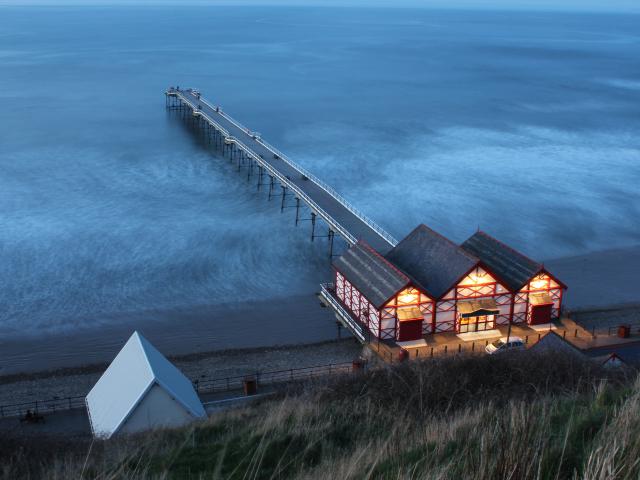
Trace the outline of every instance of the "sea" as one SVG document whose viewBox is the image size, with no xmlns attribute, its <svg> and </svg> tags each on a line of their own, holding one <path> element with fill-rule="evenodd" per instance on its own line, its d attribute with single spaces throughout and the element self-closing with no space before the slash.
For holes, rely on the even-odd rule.
<svg viewBox="0 0 640 480">
<path fill-rule="evenodd" d="M 280 210 L 280 204 L 205 145 L 177 113 L 165 110 L 165 89 L 170 86 L 192 87 L 329 184 L 398 239 L 422 222 L 459 243 L 480 228 L 540 260 L 640 244 L 640 16 L 631 14 L 525 11 L 487 11 L 390 8 L 290 7 L 13 7 L 0 7 L 0 339 L 95 331 L 110 322 L 129 321 L 144 312 L 283 301 L 294 296 L 312 296 L 331 275 L 326 237 L 310 241 L 310 222 L 294 223 L 295 209 Z M 259 342 L 260 332 L 229 326 Z"/>
</svg>

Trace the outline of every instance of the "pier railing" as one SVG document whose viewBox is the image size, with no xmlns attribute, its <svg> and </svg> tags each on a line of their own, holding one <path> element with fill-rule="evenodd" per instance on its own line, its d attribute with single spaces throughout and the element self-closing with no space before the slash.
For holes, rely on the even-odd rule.
<svg viewBox="0 0 640 480">
<path fill-rule="evenodd" d="M 330 283 L 321 284 L 321 290 L 320 294 L 323 299 L 330 304 L 336 313 L 342 320 L 343 323 L 353 335 L 357 337 L 359 341 L 364 343 L 366 339 L 365 333 L 362 328 L 336 299 L 330 290 L 334 285 Z"/>
<path fill-rule="evenodd" d="M 278 149 L 260 137 L 256 137 L 256 141 L 260 143 L 274 154 L 276 154 L 293 168 L 306 176 L 324 190 L 336 200 L 344 205 L 349 211 L 382 237 L 392 246 L 396 246 L 399 241 L 387 232 L 379 225 L 368 217 L 332 187 L 305 168 L 294 162 Z M 232 123 L 238 128 L 245 131 L 251 131 L 228 114 L 220 109 L 218 113 Z M 203 100 L 208 106 L 215 109 L 208 101 Z"/>
<path fill-rule="evenodd" d="M 246 154 L 264 168 L 283 185 L 285 185 L 293 191 L 298 198 L 305 201 L 311 210 L 322 217 L 328 223 L 332 226 L 335 231 L 352 244 L 357 242 L 357 238 L 338 222 L 327 212 L 321 207 L 308 195 L 296 185 L 290 181 L 267 162 L 262 159 L 250 148 L 237 138 L 233 136 L 208 115 L 197 107 L 194 103 L 184 97 L 180 91 L 173 94 L 179 95 L 181 99 L 191 107 L 196 115 L 202 116 L 219 130 L 226 137 L 225 140 L 236 145 L 239 149 L 243 150 Z"/>
<path fill-rule="evenodd" d="M 350 212 L 380 236 L 393 247 L 399 243 L 396 239 L 343 196 L 333 188 L 308 170 L 296 163 L 275 147 L 264 140 L 259 135 L 252 138 L 273 154 L 277 156 L 294 169 L 314 183 L 341 204 Z M 197 108 L 197 106 L 183 95 L 182 91 L 171 90 L 171 93 L 177 95 L 191 107 L 194 111 L 203 116 L 209 121 L 227 137 L 237 144 L 242 144 L 244 150 L 258 161 L 258 156 L 219 124 L 208 115 Z M 220 108 L 215 106 L 201 95 L 197 100 L 206 105 L 239 129 L 249 135 L 251 131 Z M 305 199 L 306 203 L 313 203 L 313 210 L 322 209 L 301 190 L 296 187 L 294 191 Z M 354 243 L 357 239 L 347 231 L 339 233 Z M 280 175 L 275 175 L 289 187 L 296 186 L 282 179 Z"/>
</svg>

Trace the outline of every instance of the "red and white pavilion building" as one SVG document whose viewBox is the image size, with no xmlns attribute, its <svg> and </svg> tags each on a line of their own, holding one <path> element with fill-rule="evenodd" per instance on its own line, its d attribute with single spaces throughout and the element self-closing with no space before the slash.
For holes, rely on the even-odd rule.
<svg viewBox="0 0 640 480">
<path fill-rule="evenodd" d="M 458 245 L 424 225 L 420 225 L 384 256 L 361 240 L 334 261 L 335 283 L 331 293 L 354 320 L 374 337 L 382 340 L 403 341 L 417 340 L 427 335 L 443 332 L 465 333 L 487 330 L 510 323 L 545 324 L 559 317 L 565 285 L 539 264 L 483 232 L 478 231 L 463 243 Z"/>
</svg>

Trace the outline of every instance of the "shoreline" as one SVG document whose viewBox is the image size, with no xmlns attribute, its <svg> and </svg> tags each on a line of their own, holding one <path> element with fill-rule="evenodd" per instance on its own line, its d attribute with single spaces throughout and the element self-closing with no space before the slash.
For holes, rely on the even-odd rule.
<svg viewBox="0 0 640 480">
<path fill-rule="evenodd" d="M 341 339 L 327 340 L 312 343 L 300 344 L 278 345 L 260 347 L 216 350 L 175 355 L 166 355 L 167 359 L 176 364 L 194 363 L 216 357 L 230 357 L 242 355 L 250 356 L 254 354 L 288 352 L 299 349 L 322 347 L 354 340 L 350 337 L 345 336 Z M 53 369 L 40 370 L 31 372 L 20 372 L 4 375 L 0 375 L 0 386 L 26 380 L 33 380 L 78 375 L 84 375 L 104 372 L 110 363 L 110 361 L 105 362 Z"/>
<path fill-rule="evenodd" d="M 123 314 L 115 325 L 106 325 L 71 333 L 63 333 L 40 337 L 19 338 L 0 341 L 0 386 L 3 378 L 39 375 L 47 376 L 47 372 L 85 372 L 89 369 L 97 370 L 110 362 L 134 330 L 140 330 L 163 354 L 180 361 L 201 356 L 226 355 L 268 349 L 291 349 L 297 346 L 316 345 L 334 341 L 337 337 L 336 321 L 331 311 L 321 307 L 314 293 L 292 297 L 248 302 L 243 304 L 209 305 L 180 309 Z M 640 245 L 549 260 L 543 264 L 569 286 L 563 303 L 570 311 L 618 309 L 640 303 L 640 294 L 634 288 L 635 267 L 640 264 Z"/>
<path fill-rule="evenodd" d="M 314 293 L 281 299 L 248 302 L 240 305 L 214 305 L 132 314 L 112 325 L 103 325 L 93 328 L 38 337 L 17 338 L 0 340 L 0 377 L 10 375 L 68 368 L 79 368 L 89 365 L 109 363 L 135 330 L 139 331 L 166 356 L 171 357 L 218 351 L 263 348 L 317 343 L 337 339 L 337 329 L 335 319 L 330 310 L 321 307 Z"/>
<path fill-rule="evenodd" d="M 351 337 L 338 340 L 326 341 L 310 344 L 204 352 L 168 357 L 190 380 L 233 377 L 261 372 L 274 371 L 336 363 L 350 362 L 361 355 L 363 347 Z M 108 363 L 78 367 L 44 371 L 24 374 L 20 373 L 0 377 L 0 405 L 16 404 L 51 399 L 86 395 L 107 367 Z"/>
</svg>

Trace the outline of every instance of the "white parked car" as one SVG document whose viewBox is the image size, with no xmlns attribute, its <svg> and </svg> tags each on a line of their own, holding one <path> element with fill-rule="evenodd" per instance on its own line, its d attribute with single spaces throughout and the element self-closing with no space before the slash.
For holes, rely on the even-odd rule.
<svg viewBox="0 0 640 480">
<path fill-rule="evenodd" d="M 523 349 L 525 346 L 524 342 L 521 337 L 514 336 L 508 337 L 503 337 L 489 344 L 485 347 L 485 351 L 489 354 L 493 354 L 516 349 Z"/>
</svg>

